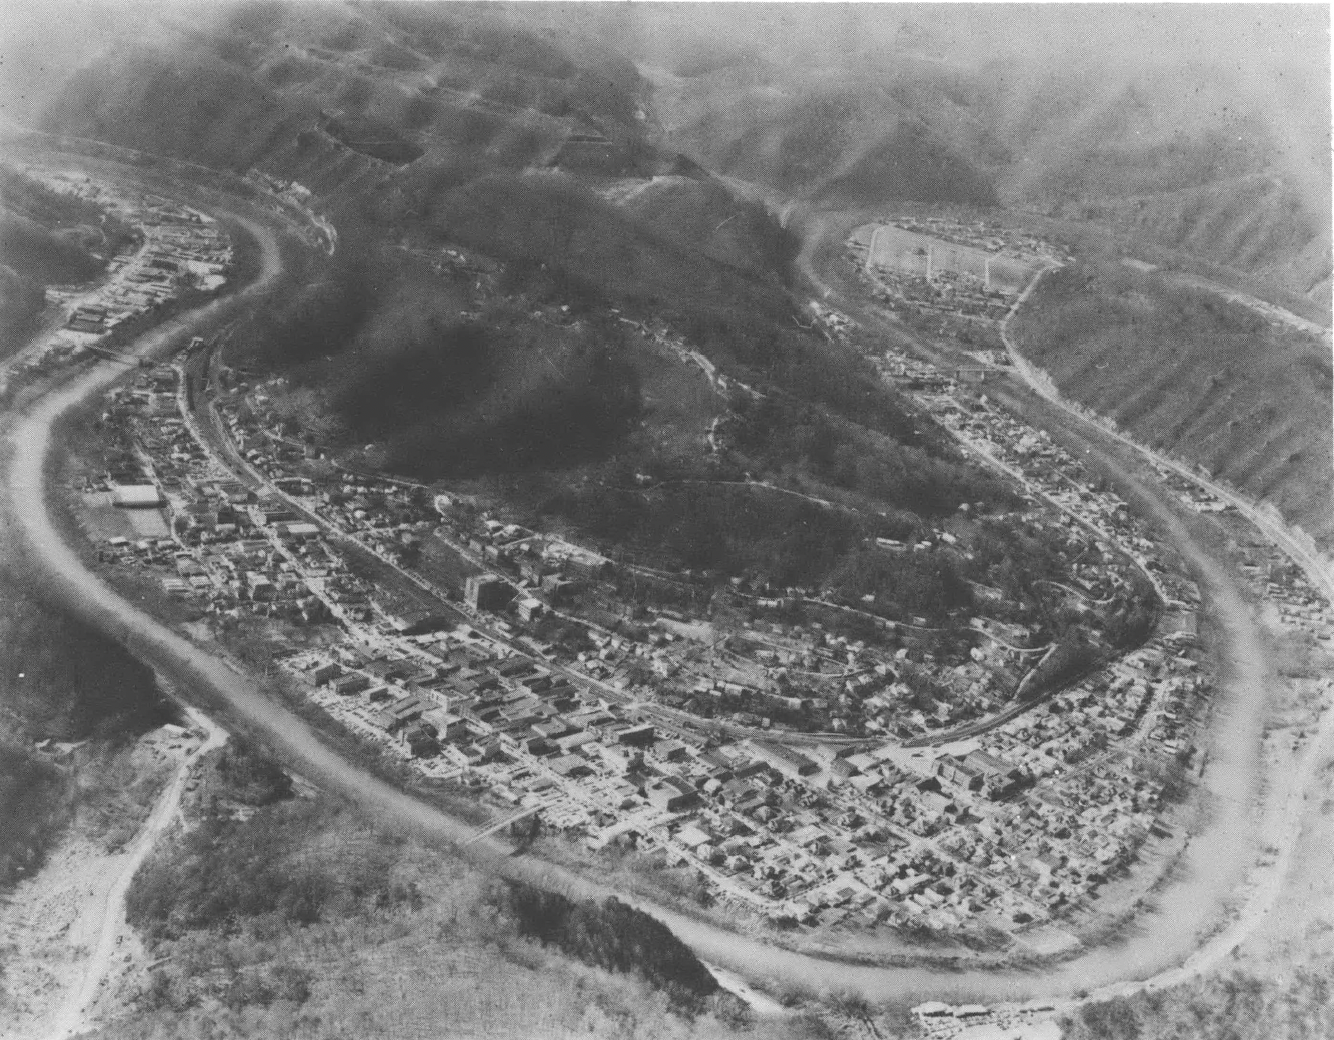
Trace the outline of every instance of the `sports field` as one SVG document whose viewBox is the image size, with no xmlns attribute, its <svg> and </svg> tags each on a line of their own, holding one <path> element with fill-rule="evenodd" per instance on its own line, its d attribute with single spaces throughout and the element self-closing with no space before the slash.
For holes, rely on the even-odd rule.
<svg viewBox="0 0 1334 1040">
<path fill-rule="evenodd" d="M 1036 271 L 1036 267 L 1015 258 L 945 241 L 889 225 L 879 225 L 874 229 L 869 260 L 871 266 L 904 274 L 925 277 L 947 271 L 974 276 L 1000 291 L 1016 293 L 1022 290 Z"/>
</svg>

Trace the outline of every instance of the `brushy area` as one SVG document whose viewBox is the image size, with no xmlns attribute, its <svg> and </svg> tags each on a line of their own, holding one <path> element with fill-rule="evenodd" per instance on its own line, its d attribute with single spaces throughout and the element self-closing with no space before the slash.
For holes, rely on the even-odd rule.
<svg viewBox="0 0 1334 1040">
<path fill-rule="evenodd" d="M 33 331 L 45 303 L 44 288 L 50 284 L 81 284 L 100 275 L 110 254 L 130 240 L 129 230 L 104 215 L 95 205 L 54 192 L 16 168 L 0 164 L 0 358 L 16 351 Z"/>
<path fill-rule="evenodd" d="M 336 1037 L 397 1038 L 419 1035 L 653 1037 L 702 1038 L 732 1036 L 752 1029 L 750 1010 L 718 987 L 694 955 L 657 921 L 614 900 L 587 903 L 529 885 L 498 882 L 466 863 L 400 835 L 385 834 L 323 795 L 311 800 L 282 798 L 240 815 L 231 796 L 265 770 L 263 754 L 252 749 L 206 771 L 192 829 L 149 861 L 134 879 L 128 903 L 131 920 L 147 937 L 156 967 L 131 1016 L 94 1034 L 99 1037 Z M 774 1025 L 764 1036 L 791 1038 L 832 1036 L 818 1018 L 808 1013 Z"/>
<path fill-rule="evenodd" d="M 1298 969 L 1281 978 L 1262 979 L 1238 970 L 1165 991 L 1088 1005 L 1060 1020 L 1065 1040 L 1186 1040 L 1204 1036 L 1216 1040 L 1260 1040 L 1270 1038 L 1326 1037 L 1334 1034 L 1334 1003 L 1330 999 L 1334 976 L 1327 967 L 1314 970 Z"/>
<path fill-rule="evenodd" d="M 155 688 L 153 675 L 115 643 L 82 624 L 45 607 L 23 581 L 8 573 L 0 576 L 0 713 L 0 890 L 38 869 L 80 812 L 115 844 L 129 835 L 137 809 L 126 814 L 113 795 L 118 782 L 134 788 L 139 776 L 128 760 L 132 738 L 176 717 Z M 73 742 L 90 740 L 79 771 L 59 768 L 34 745 L 45 740 Z"/>
</svg>

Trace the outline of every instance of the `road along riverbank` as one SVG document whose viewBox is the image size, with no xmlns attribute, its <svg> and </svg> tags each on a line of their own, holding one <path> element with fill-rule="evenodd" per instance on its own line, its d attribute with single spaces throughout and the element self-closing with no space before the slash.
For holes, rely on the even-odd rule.
<svg viewBox="0 0 1334 1040">
<path fill-rule="evenodd" d="M 1234 771 L 1210 769 L 1219 803 L 1209 847 L 1223 864 L 1217 869 L 1202 855 L 1195 872 L 1163 893 L 1160 909 L 1120 944 L 1087 952 L 1063 964 L 1034 971 L 1006 968 L 852 965 L 775 947 L 637 900 L 629 900 L 658 916 L 707 960 L 758 982 L 794 983 L 831 991 L 853 990 L 875 1000 L 936 996 L 996 1000 L 1058 995 L 1171 970 L 1198 945 L 1199 929 L 1211 927 L 1220 898 L 1230 891 L 1247 863 L 1227 843 L 1243 837 L 1241 806 L 1249 806 L 1255 775 L 1253 755 L 1266 673 L 1262 644 L 1246 603 L 1223 558 L 1186 526 L 1163 495 L 1138 476 L 1094 430 L 1076 432 L 1111 465 L 1123 465 L 1127 481 L 1138 482 L 1149 502 L 1156 502 L 1181 553 L 1197 567 L 1211 612 L 1217 617 L 1223 643 L 1238 648 L 1220 680 L 1220 713 L 1214 743 L 1239 749 Z M 47 576 L 53 592 L 73 610 L 122 639 L 137 654 L 204 701 L 222 701 L 229 712 L 264 732 L 278 753 L 312 780 L 352 801 L 383 823 L 457 846 L 471 836 L 472 828 L 398 790 L 333 752 L 299 717 L 264 696 L 247 678 L 127 602 L 90 572 L 57 533 L 42 483 L 53 423 L 66 411 L 113 382 L 124 370 L 103 364 L 47 396 L 15 420 L 10 437 L 11 457 L 4 490 L 34 564 Z M 493 869 L 586 896 L 614 894 L 605 887 L 549 864 L 505 857 L 501 848 L 478 841 L 465 854 L 487 861 Z M 226 316 L 225 301 L 202 308 L 140 338 L 133 351 L 150 356 L 171 349 L 185 337 L 204 332 Z M 277 243 L 270 229 L 256 229 L 267 256 L 261 279 L 238 297 L 252 300 L 277 273 Z"/>
</svg>

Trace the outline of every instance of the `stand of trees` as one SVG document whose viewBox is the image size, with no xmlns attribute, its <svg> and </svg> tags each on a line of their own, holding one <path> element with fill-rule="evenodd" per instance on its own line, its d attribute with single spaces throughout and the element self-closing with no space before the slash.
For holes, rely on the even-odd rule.
<svg viewBox="0 0 1334 1040">
<path fill-rule="evenodd" d="M 573 901 L 561 894 L 546 891 L 523 882 L 509 882 L 495 894 L 498 904 L 514 918 L 520 934 L 553 946 L 588 963 L 611 971 L 637 974 L 667 992 L 676 1003 L 689 1007 L 699 1007 L 705 999 L 719 990 L 718 983 L 688 947 L 658 920 L 612 897 L 602 901 Z"/>
<path fill-rule="evenodd" d="M 271 915 L 290 924 L 308 924 L 353 913 L 360 906 L 385 907 L 401 904 L 420 907 L 422 897 L 413 884 L 394 881 L 395 849 L 377 844 L 363 833 L 339 838 L 335 809 L 297 801 L 263 808 L 245 822 L 209 816 L 171 848 L 151 858 L 135 876 L 127 896 L 127 916 L 131 923 L 154 939 L 176 938 L 188 931 L 227 926 L 238 919 Z M 309 835 L 323 831 L 329 836 L 318 856 L 310 855 Z"/>
</svg>

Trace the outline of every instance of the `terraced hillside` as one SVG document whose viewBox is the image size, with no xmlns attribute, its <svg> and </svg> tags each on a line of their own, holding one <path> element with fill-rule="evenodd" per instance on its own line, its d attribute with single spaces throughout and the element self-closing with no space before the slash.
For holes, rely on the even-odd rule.
<svg viewBox="0 0 1334 1040">
<path fill-rule="evenodd" d="M 1250 310 L 1203 290 L 1187 288 L 1158 274 L 1133 271 L 1113 261 L 1088 260 L 1047 276 L 1012 325 L 1012 333 L 1023 355 L 1047 371 L 1065 394 L 1112 418 L 1144 442 L 1202 466 L 1258 499 L 1271 500 L 1285 515 L 1327 546 L 1334 531 L 1334 480 L 1331 476 L 1331 374 L 1329 346 L 1300 332 L 1273 326 Z"/>
</svg>

